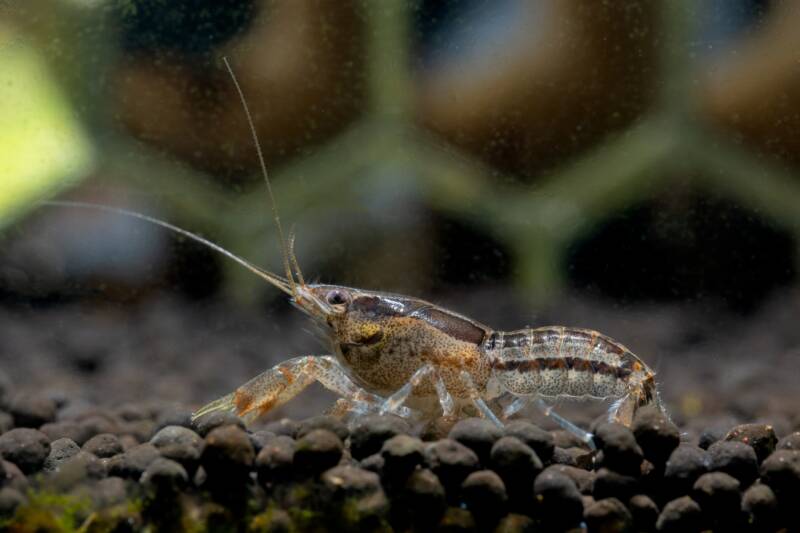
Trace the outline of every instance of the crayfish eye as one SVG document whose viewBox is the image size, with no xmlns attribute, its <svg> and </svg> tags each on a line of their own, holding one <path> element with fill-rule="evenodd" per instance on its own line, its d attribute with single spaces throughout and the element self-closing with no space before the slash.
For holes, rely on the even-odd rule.
<svg viewBox="0 0 800 533">
<path fill-rule="evenodd" d="M 348 297 L 343 291 L 337 290 L 332 290 L 327 293 L 326 298 L 326 302 L 332 305 L 337 305 L 344 304 L 348 302 Z"/>
</svg>

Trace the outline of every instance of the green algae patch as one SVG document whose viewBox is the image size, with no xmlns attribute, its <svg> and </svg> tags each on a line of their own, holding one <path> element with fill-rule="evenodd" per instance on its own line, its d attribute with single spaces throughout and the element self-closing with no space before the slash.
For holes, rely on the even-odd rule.
<svg viewBox="0 0 800 533">
<path fill-rule="evenodd" d="M 264 512 L 257 514 L 251 519 L 247 529 L 248 533 L 270 533 L 279 531 L 291 533 L 297 531 L 290 515 L 286 510 L 281 509 L 274 505 L 270 505 Z"/>
<path fill-rule="evenodd" d="M 80 533 L 86 531 L 86 525 L 92 516 L 90 499 L 44 491 L 29 490 L 27 494 L 28 501 L 19 506 L 12 518 L 5 523 L 0 525 L 2 529 L 14 533 L 42 532 L 67 533 L 75 532 Z"/>
<path fill-rule="evenodd" d="M 0 226 L 5 225 L 30 208 L 35 202 L 51 196 L 77 183 L 90 172 L 94 165 L 94 149 L 82 125 L 76 120 L 67 98 L 48 69 L 42 53 L 29 45 L 22 36 L 14 33 L 12 28 L 0 24 L 0 57 L 3 66 L 0 70 L 0 114 L 3 126 L 0 130 L 0 174 L 2 182 L 0 189 Z"/>
</svg>

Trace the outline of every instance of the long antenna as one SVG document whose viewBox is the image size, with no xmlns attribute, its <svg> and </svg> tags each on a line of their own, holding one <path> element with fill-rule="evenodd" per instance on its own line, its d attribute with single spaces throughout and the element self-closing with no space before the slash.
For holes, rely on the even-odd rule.
<svg viewBox="0 0 800 533">
<path fill-rule="evenodd" d="M 296 273 L 299 282 L 302 287 L 306 284 L 304 279 L 297 260 L 294 248 L 295 240 L 295 231 L 293 226 L 290 230 L 288 238 L 288 249 L 290 260 Z"/>
<path fill-rule="evenodd" d="M 236 255 L 217 244 L 196 234 L 164 221 L 144 214 L 115 207 L 85 202 L 71 201 L 45 201 L 40 204 L 50 206 L 89 209 L 117 214 L 146 221 L 174 232 L 204 245 L 236 262 L 291 296 L 294 295 L 287 281 L 276 275 L 259 267 Z"/>
<path fill-rule="evenodd" d="M 226 56 L 222 56 L 222 60 L 234 84 L 242 104 L 248 123 L 256 149 L 262 173 L 267 189 L 270 201 L 270 205 L 273 216 L 279 235 L 284 266 L 287 279 L 290 283 L 293 295 L 296 294 L 296 284 L 292 272 L 289 251 L 280 220 L 276 203 L 260 143 L 258 138 L 257 133 L 246 99 L 236 76 L 233 71 Z"/>
</svg>

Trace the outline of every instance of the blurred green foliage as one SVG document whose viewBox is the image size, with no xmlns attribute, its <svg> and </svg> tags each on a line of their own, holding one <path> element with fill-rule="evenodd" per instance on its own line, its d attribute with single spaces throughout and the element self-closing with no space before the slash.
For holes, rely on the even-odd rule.
<svg viewBox="0 0 800 533">
<path fill-rule="evenodd" d="M 93 159 L 92 148 L 82 128 L 57 84 L 47 70 L 40 53 L 9 31 L 9 37 L 0 43 L 0 115 L 3 125 L 0 129 L 0 174 L 2 181 L 0 188 L 0 227 L 31 206 L 36 200 L 68 187 L 90 172 Z"/>
<path fill-rule="evenodd" d="M 370 41 L 366 45 L 370 106 L 359 121 L 312 154 L 279 169 L 273 177 L 280 211 L 295 221 L 313 212 L 316 222 L 358 205 L 360 191 L 368 191 L 388 173 L 400 185 L 405 181 L 426 206 L 481 228 L 512 251 L 516 281 L 531 299 L 544 299 L 556 294 L 564 281 L 564 255 L 569 245 L 605 218 L 668 187 L 667 180 L 677 172 L 704 188 L 749 206 L 800 238 L 800 181 L 784 167 L 756 158 L 698 120 L 691 106 L 692 68 L 688 49 L 693 22 L 691 0 L 663 2 L 659 71 L 660 90 L 655 107 L 631 127 L 562 167 L 532 188 L 501 176 L 477 161 L 441 147 L 441 141 L 416 126 L 412 120 L 409 23 L 411 2 L 400 0 L 363 3 Z M 124 137 L 109 135 L 102 120 L 91 123 L 96 153 L 102 154 L 101 166 L 109 178 L 159 193 L 159 202 L 181 222 L 211 235 L 234 251 L 267 265 L 277 265 L 278 251 L 263 244 L 274 237 L 274 229 L 264 207 L 264 190 L 246 192 L 221 190 L 203 174 Z M 90 152 L 51 89 L 39 83 L 23 89 L 29 95 L 40 95 L 30 102 L 43 122 L 25 136 L 12 127 L 0 139 L 0 153 L 16 152 L 19 160 L 30 161 L 20 150 L 32 149 L 32 132 L 44 129 L 71 140 L 60 148 L 68 162 L 37 171 L 44 176 L 85 174 Z M 69 67 L 54 68 L 73 90 L 73 105 L 83 108 L 96 92 L 104 63 L 114 59 L 108 49 L 88 56 L 84 53 L 92 43 L 107 43 L 100 31 L 59 41 L 59 47 L 71 48 L 74 73 L 64 74 Z M 102 13 L 72 7 L 64 22 L 40 21 L 40 44 L 63 38 L 76 27 L 90 24 L 107 29 Z M 310 248 L 324 243 L 345 242 L 335 225 L 318 224 L 299 239 L 299 254 L 303 263 L 313 265 L 318 253 Z M 231 293 L 243 299 L 253 299 L 260 282 L 231 263 L 225 273 Z M 351 240 L 373 229 L 366 226 L 352 228 Z M 30 193 L 12 193 L 31 202 L 36 197 Z M 5 173 L 18 181 L 22 170 Z M 0 203 L 0 208 L 8 217 L 9 207 Z M 38 187 L 38 196 L 52 195 Z"/>
</svg>

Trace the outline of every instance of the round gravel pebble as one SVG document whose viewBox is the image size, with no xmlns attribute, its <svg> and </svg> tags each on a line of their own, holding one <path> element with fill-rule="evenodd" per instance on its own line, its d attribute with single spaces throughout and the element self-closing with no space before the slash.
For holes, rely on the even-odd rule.
<svg viewBox="0 0 800 533">
<path fill-rule="evenodd" d="M 581 494 L 588 495 L 592 494 L 593 489 L 596 476 L 595 472 L 572 466 L 559 464 L 553 464 L 545 468 L 544 472 L 554 472 L 569 477 L 575 484 Z"/>
<path fill-rule="evenodd" d="M 691 496 L 700 506 L 707 518 L 711 518 L 712 526 L 719 530 L 730 529 L 732 525 L 737 523 L 739 519 L 741 503 L 740 484 L 738 480 L 723 472 L 710 472 L 702 475 L 694 484 Z"/>
<path fill-rule="evenodd" d="M 98 481 L 90 488 L 88 496 L 94 501 L 96 507 L 101 508 L 110 507 L 116 505 L 123 504 L 128 498 L 126 481 L 118 477 L 107 477 Z"/>
<path fill-rule="evenodd" d="M 583 499 L 574 482 L 569 477 L 552 470 L 547 470 L 538 475 L 534 482 L 534 494 L 538 512 L 541 519 L 547 528 L 555 530 L 567 530 L 578 526 L 583 518 Z"/>
<path fill-rule="evenodd" d="M 257 455 L 261 449 L 273 439 L 277 437 L 277 435 L 269 431 L 265 430 L 260 430 L 249 434 L 250 439 L 256 453 Z"/>
<path fill-rule="evenodd" d="M 191 417 L 192 417 L 192 413 L 187 409 L 173 406 L 162 411 L 157 416 L 155 422 L 155 431 L 158 431 L 168 426 L 179 426 L 191 429 L 193 428 Z"/>
<path fill-rule="evenodd" d="M 551 459 L 555 446 L 552 434 L 529 422 L 522 420 L 516 420 L 507 424 L 505 428 L 505 435 L 518 438 L 520 440 L 532 449 L 543 463 L 549 463 Z"/>
<path fill-rule="evenodd" d="M 358 465 L 362 468 L 366 470 L 374 472 L 380 475 L 382 473 L 384 465 L 384 460 L 381 454 L 379 453 L 367 457 L 358 462 Z"/>
<path fill-rule="evenodd" d="M 150 443 L 156 448 L 163 457 L 176 461 L 183 466 L 189 476 L 193 476 L 198 466 L 206 442 L 197 433 L 184 426 L 171 425 L 161 429 L 150 439 Z"/>
<path fill-rule="evenodd" d="M 724 472 L 739 480 L 743 487 L 749 486 L 758 476 L 758 462 L 754 449 L 750 446 L 738 441 L 717 441 L 707 449 L 708 471 L 715 471 Z"/>
<path fill-rule="evenodd" d="M 220 411 L 216 411 L 202 417 L 194 422 L 194 429 L 200 436 L 205 438 L 212 431 L 217 428 L 225 426 L 235 426 L 243 430 L 246 427 L 243 421 L 237 416 L 229 412 Z"/>
<path fill-rule="evenodd" d="M 568 448 L 585 446 L 584 442 L 572 433 L 563 429 L 557 429 L 550 432 L 554 440 L 554 446 L 566 449 Z"/>
<path fill-rule="evenodd" d="M 717 425 L 704 428 L 699 435 L 698 446 L 703 449 L 707 450 L 712 444 L 723 439 L 727 433 L 727 431 L 723 426 Z"/>
<path fill-rule="evenodd" d="M 616 498 L 606 498 L 597 501 L 586 508 L 584 512 L 584 517 L 589 531 L 606 532 L 618 532 L 631 531 L 633 526 L 633 518 L 630 512 L 620 500 Z"/>
<path fill-rule="evenodd" d="M 292 477 L 293 473 L 294 457 L 296 444 L 293 438 L 283 435 L 279 435 L 265 444 L 256 457 L 256 468 L 259 481 L 264 485 L 272 483 L 280 483 L 288 481 Z"/>
<path fill-rule="evenodd" d="M 65 460 L 54 473 L 52 478 L 53 482 L 56 486 L 67 487 L 72 487 L 90 479 L 97 480 L 106 477 L 108 470 L 107 465 L 102 461 L 92 454 L 82 451 Z"/>
<path fill-rule="evenodd" d="M 640 492 L 641 485 L 637 477 L 625 475 L 603 467 L 597 471 L 594 481 L 592 496 L 598 500 L 614 497 L 627 501 L 631 497 Z"/>
<path fill-rule="evenodd" d="M 350 436 L 350 449 L 352 457 L 358 461 L 380 451 L 385 441 L 397 435 L 409 433 L 410 429 L 407 422 L 395 416 L 369 415 L 360 419 L 356 425 L 352 428 Z"/>
<path fill-rule="evenodd" d="M 646 407 L 637 411 L 632 428 L 635 439 L 641 448 L 645 458 L 658 468 L 662 468 L 674 450 L 680 443 L 680 433 L 677 427 L 660 410 L 653 407 Z"/>
<path fill-rule="evenodd" d="M 406 481 L 401 499 L 398 506 L 401 512 L 410 514 L 410 521 L 417 530 L 428 530 L 434 527 L 439 521 L 446 507 L 445 490 L 437 476 L 428 469 L 418 469 L 411 473 Z"/>
<path fill-rule="evenodd" d="M 114 415 L 118 417 L 120 420 L 127 421 L 131 421 L 149 419 L 151 416 L 150 410 L 146 406 L 135 403 L 126 403 L 121 405 L 114 410 Z"/>
<path fill-rule="evenodd" d="M 692 531 L 700 531 L 701 527 L 702 514 L 700 506 L 688 496 L 683 496 L 667 503 L 658 518 L 656 525 L 658 531 L 682 533 Z"/>
<path fill-rule="evenodd" d="M 87 440 L 95 435 L 104 433 L 119 434 L 120 430 L 119 423 L 112 415 L 105 413 L 98 413 L 86 417 L 80 420 L 79 424 L 85 436 L 83 443 L 76 440 L 77 443 L 82 445 Z"/>
<path fill-rule="evenodd" d="M 417 436 L 426 442 L 432 442 L 444 438 L 446 438 L 453 426 L 458 420 L 454 417 L 447 417 L 441 416 L 427 422 L 419 429 Z"/>
<path fill-rule="evenodd" d="M 383 459 L 383 466 L 382 471 L 383 475 L 391 479 L 401 479 L 405 480 L 418 465 L 422 464 L 424 456 L 424 444 L 420 439 L 406 435 L 397 435 L 384 442 L 381 451 L 381 456 Z"/>
<path fill-rule="evenodd" d="M 436 531 L 446 533 L 451 533 L 472 532 L 476 530 L 476 524 L 471 512 L 466 509 L 458 507 L 448 507 L 445 512 L 436 530 Z"/>
<path fill-rule="evenodd" d="M 776 521 L 778 509 L 778 501 L 773 491 L 768 485 L 762 484 L 754 484 L 746 490 L 742 498 L 742 509 L 748 518 L 748 522 L 752 524 L 757 531 L 772 531 L 776 529 Z"/>
<path fill-rule="evenodd" d="M 110 458 L 107 463 L 109 475 L 118 477 L 138 480 L 150 464 L 155 460 L 161 456 L 158 451 L 152 444 L 147 443 L 138 445 L 123 453 Z"/>
<path fill-rule="evenodd" d="M 461 488 L 463 500 L 479 525 L 483 529 L 499 520 L 506 512 L 508 498 L 505 485 L 500 477 L 494 472 L 490 470 L 480 470 L 470 474 L 463 482 Z"/>
<path fill-rule="evenodd" d="M 442 439 L 428 445 L 425 450 L 425 460 L 427 465 L 439 478 L 446 490 L 448 497 L 454 500 L 458 488 L 466 477 L 477 469 L 479 461 L 475 452 L 458 442 L 451 439 Z"/>
<path fill-rule="evenodd" d="M 58 410 L 54 419 L 37 429 L 16 427 L 0 434 L 0 520 L 24 502 L 30 488 L 83 499 L 99 517 L 111 506 L 124 511 L 129 528 L 146 528 L 169 514 L 176 521 L 158 526 L 165 530 L 180 528 L 181 513 L 195 512 L 209 529 L 236 522 L 239 529 L 268 530 L 272 526 L 301 530 L 308 525 L 337 531 L 378 530 L 413 531 L 558 531 L 582 528 L 588 531 L 768 531 L 800 529 L 795 501 L 800 493 L 800 431 L 778 439 L 769 424 L 742 424 L 716 433 L 704 443 L 708 449 L 680 442 L 676 427 L 658 409 L 639 409 L 631 429 L 599 420 L 593 425 L 599 450 L 592 452 L 561 430 L 546 431 L 524 420 L 511 421 L 503 430 L 480 418 L 440 424 L 449 437 L 423 442 L 418 436 L 423 424 L 413 430 L 399 417 L 371 415 L 357 418 L 349 429 L 338 419 L 324 415 L 297 422 L 284 419 L 249 433 L 237 417 L 217 416 L 194 430 L 181 423 L 161 425 L 170 406 L 153 402 L 129 403 L 113 409 L 96 408 L 77 400 Z M 12 415 L 0 410 L 0 423 L 16 424 Z M 788 419 L 774 422 L 784 433 L 792 426 Z M 141 498 L 142 507 L 134 509 L 126 504 L 133 498 Z M 245 523 L 238 519 L 249 509 L 257 509 Z"/>
<path fill-rule="evenodd" d="M 24 473 L 13 463 L 4 460 L 0 460 L 2 467 L 0 470 L 4 473 L 2 478 L 0 478 L 0 487 L 9 487 L 22 492 L 25 492 L 29 485 L 28 480 Z"/>
<path fill-rule="evenodd" d="M 800 492 L 800 451 L 790 450 L 778 450 L 769 456 L 761 465 L 761 481 L 770 487 L 782 504 L 797 501 L 797 497 Z M 796 508 L 793 512 L 797 512 Z"/>
<path fill-rule="evenodd" d="M 43 471 L 48 472 L 56 471 L 63 462 L 79 453 L 81 449 L 75 442 L 67 438 L 61 438 L 50 443 L 50 451 L 43 466 Z"/>
<path fill-rule="evenodd" d="M 50 442 L 46 435 L 37 430 L 29 428 L 15 428 L 0 436 L 0 454 L 6 460 L 14 463 L 27 475 L 37 472 L 42 468 L 50 452 Z"/>
<path fill-rule="evenodd" d="M 632 497 L 628 503 L 628 508 L 633 519 L 633 526 L 636 531 L 650 531 L 654 530 L 659 514 L 659 509 L 655 502 L 647 495 L 640 494 Z"/>
<path fill-rule="evenodd" d="M 152 437 L 156 430 L 156 426 L 154 422 L 150 420 L 138 420 L 119 424 L 115 433 L 123 435 L 131 435 L 139 442 L 147 442 Z"/>
<path fill-rule="evenodd" d="M 530 517 L 524 514 L 510 513 L 502 518 L 495 528 L 494 533 L 532 533 L 536 531 L 536 522 Z"/>
<path fill-rule="evenodd" d="M 93 434 L 76 422 L 70 421 L 61 421 L 57 422 L 45 424 L 40 427 L 40 431 L 47 436 L 51 442 L 61 438 L 67 438 L 73 441 L 79 446 L 83 445 Z"/>
<path fill-rule="evenodd" d="M 777 444 L 776 447 L 777 450 L 793 450 L 800 451 L 800 431 L 796 431 L 780 439 Z"/>
<path fill-rule="evenodd" d="M 24 495 L 19 491 L 9 487 L 0 488 L 0 518 L 11 517 L 19 506 L 25 503 L 26 500 Z"/>
<path fill-rule="evenodd" d="M 140 481 L 145 487 L 155 490 L 159 497 L 164 497 L 167 495 L 176 493 L 184 488 L 188 485 L 189 477 L 183 466 L 177 462 L 166 458 L 158 458 L 151 463 L 145 470 L 142 475 Z"/>
<path fill-rule="evenodd" d="M 123 435 L 118 438 L 124 453 L 140 444 L 133 436 L 129 435 Z"/>
<path fill-rule="evenodd" d="M 57 406 L 55 401 L 45 396 L 36 394 L 22 394 L 14 397 L 9 406 L 9 411 L 13 418 L 16 427 L 38 428 L 44 424 L 53 422 L 56 417 Z"/>
<path fill-rule="evenodd" d="M 577 465 L 575 457 L 573 455 L 563 448 L 556 446 L 553 451 L 550 461 L 551 464 L 557 464 L 571 466 L 575 467 Z"/>
<path fill-rule="evenodd" d="M 210 479 L 215 483 L 221 482 L 225 484 L 238 484 L 244 482 L 248 477 L 250 469 L 255 459 L 255 452 L 248 436 L 238 425 L 226 425 L 216 427 L 207 434 L 201 457 L 201 463 Z"/>
<path fill-rule="evenodd" d="M 334 500 L 340 501 L 349 498 L 361 496 L 383 495 L 383 490 L 378 475 L 353 466 L 343 465 L 328 470 L 321 477 L 321 481 L 327 493 Z"/>
<path fill-rule="evenodd" d="M 318 474 L 337 465 L 342 457 L 343 446 L 342 442 L 333 432 L 323 429 L 315 429 L 303 437 L 297 440 L 294 455 L 295 466 L 300 472 L 311 474 Z"/>
<path fill-rule="evenodd" d="M 503 431 L 488 420 L 480 418 L 468 418 L 459 421 L 454 425 L 449 434 L 449 438 L 461 443 L 474 451 L 478 457 L 481 465 L 489 465 L 491 450 L 495 442 L 503 436 Z"/>
<path fill-rule="evenodd" d="M 699 447 L 687 444 L 682 444 L 675 449 L 670 456 L 665 466 L 664 474 L 665 490 L 670 496 L 675 497 L 681 494 L 687 494 L 690 490 L 696 480 L 703 474 L 707 472 L 707 452 Z"/>
<path fill-rule="evenodd" d="M 343 465 L 332 468 L 323 473 L 321 477 L 323 497 L 332 513 L 339 516 L 340 524 L 329 524 L 329 528 L 333 530 L 377 530 L 378 526 L 389 510 L 389 502 L 384 492 L 377 474 L 356 467 Z M 335 434 L 327 432 L 337 438 Z"/>
<path fill-rule="evenodd" d="M 596 428 L 595 441 L 602 453 L 601 464 L 614 471 L 624 474 L 638 476 L 641 471 L 641 465 L 643 457 L 643 452 L 630 429 L 620 424 L 612 423 L 602 423 Z"/>
<path fill-rule="evenodd" d="M 506 435 L 493 444 L 490 455 L 490 466 L 502 479 L 510 496 L 515 499 L 528 498 L 533 487 L 531 482 L 543 469 L 543 464 L 534 451 L 526 444 L 516 437 Z"/>
<path fill-rule="evenodd" d="M 336 434 L 339 439 L 343 441 L 349 436 L 349 431 L 346 425 L 340 420 L 332 416 L 326 415 L 322 415 L 306 419 L 300 422 L 297 429 L 295 438 L 299 439 L 316 429 L 324 429 Z"/>
<path fill-rule="evenodd" d="M 299 423 L 293 420 L 287 418 L 283 418 L 279 420 L 271 422 L 264 427 L 264 430 L 278 435 L 287 436 L 295 439 L 299 429 Z"/>
<path fill-rule="evenodd" d="M 94 436 L 85 443 L 82 448 L 85 452 L 91 453 L 100 458 L 109 458 L 123 452 L 123 449 L 118 437 L 111 434 L 100 434 Z"/>
<path fill-rule="evenodd" d="M 592 469 L 599 458 L 602 459 L 602 454 L 592 450 L 582 447 L 571 447 L 565 449 L 564 452 L 572 458 L 571 463 L 580 468 L 587 469 Z"/>
<path fill-rule="evenodd" d="M 723 439 L 727 441 L 738 441 L 750 446 L 754 449 L 759 464 L 776 449 L 777 441 L 777 437 L 772 426 L 767 424 L 742 424 L 731 429 Z"/>
</svg>

